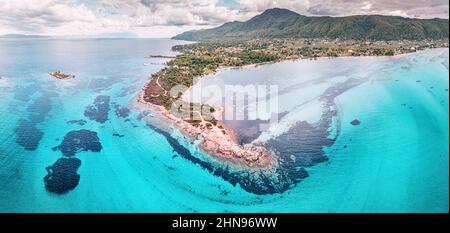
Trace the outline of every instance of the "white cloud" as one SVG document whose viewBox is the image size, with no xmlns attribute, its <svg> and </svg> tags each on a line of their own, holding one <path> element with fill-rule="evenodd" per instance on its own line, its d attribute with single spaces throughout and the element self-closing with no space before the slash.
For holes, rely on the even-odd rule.
<svg viewBox="0 0 450 233">
<path fill-rule="evenodd" d="M 394 15 L 407 17 L 430 18 L 438 17 L 443 18 L 448 18 L 449 8 L 449 4 L 448 0 L 370 0 L 271 0 L 237 0 L 250 11 L 261 12 L 262 10 L 275 7 L 286 8 L 293 10 L 301 14 L 308 15 L 320 15 L 343 16 L 361 14 L 371 14 Z"/>
<path fill-rule="evenodd" d="M 448 18 L 448 0 L 367 0 L 363 1 L 357 0 L 192 0 L 188 1 L 182 0 L 0 0 L 0 34 L 11 33 L 43 34 L 50 35 L 94 35 L 131 33 L 147 37 L 168 37 L 186 30 L 213 27 L 229 21 L 240 20 L 246 20 L 267 9 L 277 7 L 290 9 L 305 15 L 327 15 L 338 16 L 358 14 L 380 14 L 427 18 L 437 17 Z M 220 4 L 222 1 L 233 1 L 239 4 Z"/>
<path fill-rule="evenodd" d="M 304 9 L 306 9 L 311 4 L 309 0 L 238 0 L 239 3 L 246 7 L 249 11 L 256 12 L 261 12 L 267 9 L 278 7 L 279 8 L 285 8 L 297 11 L 297 12 L 302 13 Z M 316 2 L 321 2 L 319 1 L 313 1 Z"/>
</svg>

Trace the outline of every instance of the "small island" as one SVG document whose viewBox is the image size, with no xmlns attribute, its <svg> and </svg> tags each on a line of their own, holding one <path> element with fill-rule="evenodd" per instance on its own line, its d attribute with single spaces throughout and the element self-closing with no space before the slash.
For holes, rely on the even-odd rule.
<svg viewBox="0 0 450 233">
<path fill-rule="evenodd" d="M 49 75 L 55 78 L 62 80 L 66 80 L 75 78 L 75 75 L 71 74 L 64 73 L 58 70 L 54 71 L 53 71 L 49 73 Z"/>
</svg>

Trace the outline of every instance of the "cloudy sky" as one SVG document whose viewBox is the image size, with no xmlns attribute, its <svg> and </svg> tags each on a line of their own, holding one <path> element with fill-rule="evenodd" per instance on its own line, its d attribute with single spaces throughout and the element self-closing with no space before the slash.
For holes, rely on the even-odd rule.
<svg viewBox="0 0 450 233">
<path fill-rule="evenodd" d="M 291 9 L 303 15 L 316 16 L 328 15 L 333 16 L 342 16 L 360 14 L 378 14 L 422 18 L 448 18 L 449 0 L 0 0 L 0 35 L 15 33 L 60 36 L 108 36 L 169 37 L 186 30 L 206 28 L 217 26 L 229 21 L 240 20 L 246 20 L 270 8 L 279 7 Z"/>
</svg>

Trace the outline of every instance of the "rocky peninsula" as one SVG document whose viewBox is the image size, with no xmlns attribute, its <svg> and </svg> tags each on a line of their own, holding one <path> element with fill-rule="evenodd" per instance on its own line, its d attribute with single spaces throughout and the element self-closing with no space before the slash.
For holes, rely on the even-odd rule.
<svg viewBox="0 0 450 233">
<path fill-rule="evenodd" d="M 278 165 L 276 155 L 271 151 L 261 146 L 252 144 L 240 145 L 237 141 L 234 130 L 226 127 L 222 120 L 224 112 L 223 107 L 196 103 L 189 103 L 182 100 L 183 93 L 171 93 L 173 87 L 180 85 L 190 87 L 194 85 L 196 79 L 211 74 L 215 73 L 221 69 L 278 62 L 286 60 L 305 59 L 313 59 L 321 57 L 360 56 L 392 56 L 409 53 L 430 48 L 443 47 L 448 47 L 448 40 L 436 41 L 350 41 L 318 39 L 254 39 L 256 40 L 242 41 L 211 42 L 174 46 L 173 50 L 181 53 L 166 63 L 165 67 L 157 73 L 153 74 L 149 82 L 144 88 L 139 97 L 139 103 L 151 108 L 193 141 L 200 141 L 199 147 L 214 158 L 248 169 L 257 168 L 270 171 L 276 170 Z"/>
</svg>

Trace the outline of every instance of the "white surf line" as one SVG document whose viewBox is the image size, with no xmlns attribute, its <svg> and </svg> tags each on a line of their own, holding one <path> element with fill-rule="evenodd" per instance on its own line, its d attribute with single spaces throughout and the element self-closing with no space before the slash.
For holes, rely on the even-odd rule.
<svg viewBox="0 0 450 233">
<path fill-rule="evenodd" d="M 260 144 L 258 143 L 264 144 L 269 140 L 277 137 L 288 131 L 291 128 L 298 122 L 303 121 L 310 123 L 314 123 L 319 121 L 322 113 L 322 107 L 319 100 L 320 96 L 317 96 L 312 99 L 305 102 L 299 105 L 298 105 L 279 121 L 278 123 L 272 124 L 270 126 L 266 131 L 262 132 L 260 136 L 251 143 Z M 315 114 L 318 114 L 318 118 L 317 120 Z M 318 110 L 320 112 L 314 112 Z M 310 111 L 306 111 L 309 109 Z"/>
</svg>

